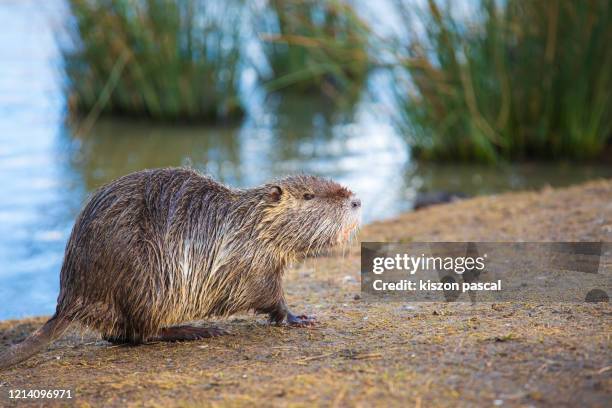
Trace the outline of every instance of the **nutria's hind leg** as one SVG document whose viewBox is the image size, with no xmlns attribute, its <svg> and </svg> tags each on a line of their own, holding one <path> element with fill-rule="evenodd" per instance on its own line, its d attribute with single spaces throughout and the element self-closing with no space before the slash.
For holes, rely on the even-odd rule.
<svg viewBox="0 0 612 408">
<path fill-rule="evenodd" d="M 229 331 L 216 327 L 198 327 L 185 325 L 183 326 L 175 326 L 161 329 L 158 335 L 148 340 L 151 341 L 165 341 L 169 342 L 197 340 L 229 334 Z"/>
<path fill-rule="evenodd" d="M 294 315 L 289 309 L 284 299 L 282 299 L 276 306 L 269 310 L 264 311 L 269 314 L 269 318 L 271 323 L 282 324 L 285 320 L 288 325 L 293 326 L 300 327 L 311 326 L 316 324 L 316 318 L 312 316 L 300 315 Z"/>
<path fill-rule="evenodd" d="M 122 336 L 117 336 L 105 335 L 101 337 L 106 341 L 116 345 L 124 344 L 128 344 L 130 343 L 128 339 L 126 337 Z"/>
<path fill-rule="evenodd" d="M 103 340 L 104 340 L 116 345 L 136 345 L 143 344 L 144 340 L 142 336 L 136 335 L 130 336 L 122 334 L 106 334 L 102 336 Z"/>
<path fill-rule="evenodd" d="M 138 345 L 145 342 L 144 336 L 140 333 L 144 330 L 140 329 L 136 329 L 134 325 L 127 325 L 122 322 L 121 323 L 117 323 L 110 327 L 101 330 L 102 339 L 116 345 Z"/>
</svg>

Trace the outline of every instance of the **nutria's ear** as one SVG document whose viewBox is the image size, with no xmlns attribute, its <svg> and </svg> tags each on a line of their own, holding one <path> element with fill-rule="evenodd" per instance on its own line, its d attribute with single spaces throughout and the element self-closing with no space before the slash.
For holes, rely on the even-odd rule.
<svg viewBox="0 0 612 408">
<path fill-rule="evenodd" d="M 280 201 L 283 192 L 280 186 L 275 185 L 270 187 L 269 188 L 267 192 L 267 198 L 272 202 L 276 202 Z"/>
</svg>

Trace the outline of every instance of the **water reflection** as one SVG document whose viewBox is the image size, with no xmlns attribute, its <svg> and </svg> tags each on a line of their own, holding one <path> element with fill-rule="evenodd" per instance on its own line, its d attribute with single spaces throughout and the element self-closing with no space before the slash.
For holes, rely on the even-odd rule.
<svg viewBox="0 0 612 408">
<path fill-rule="evenodd" d="M 587 164 L 542 162 L 543 163 L 526 163 L 510 164 L 494 168 L 482 165 L 426 163 L 420 164 L 414 163 L 406 169 L 405 177 L 414 181 L 413 187 L 419 191 L 436 191 L 461 192 L 470 196 L 500 193 L 513 190 L 531 190 L 549 186 L 566 186 L 583 182 L 587 180 L 612 177 L 612 167 L 603 163 L 597 164 Z"/>
<path fill-rule="evenodd" d="M 91 191 L 103 184 L 128 173 L 148 168 L 190 165 L 212 174 L 223 181 L 232 184 L 240 181 L 240 155 L 239 128 L 225 127 L 206 128 L 193 126 L 151 125 L 144 122 L 122 121 L 102 119 L 93 127 L 89 133 L 78 139 L 79 147 L 78 152 L 73 159 L 74 170 L 80 173 L 87 191 Z"/>
<path fill-rule="evenodd" d="M 273 134 L 275 145 L 274 159 L 280 161 L 288 160 L 298 157 L 305 159 L 309 157 L 314 158 L 322 152 L 316 148 L 331 142 L 335 138 L 341 143 L 346 141 L 346 134 L 337 130 L 340 126 L 355 122 L 355 115 L 356 103 L 337 105 L 325 97 L 278 95 L 267 97 L 264 116 L 267 120 L 256 123 L 257 128 L 267 127 Z"/>
</svg>

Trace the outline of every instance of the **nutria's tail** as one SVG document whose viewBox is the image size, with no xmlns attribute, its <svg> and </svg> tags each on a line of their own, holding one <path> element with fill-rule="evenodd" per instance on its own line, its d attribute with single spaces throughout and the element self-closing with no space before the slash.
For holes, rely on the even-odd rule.
<svg viewBox="0 0 612 408">
<path fill-rule="evenodd" d="M 55 315 L 45 323 L 42 327 L 37 330 L 22 342 L 8 348 L 0 353 L 0 370 L 7 368 L 25 360 L 38 352 L 62 334 L 70 325 L 70 321 Z"/>
</svg>

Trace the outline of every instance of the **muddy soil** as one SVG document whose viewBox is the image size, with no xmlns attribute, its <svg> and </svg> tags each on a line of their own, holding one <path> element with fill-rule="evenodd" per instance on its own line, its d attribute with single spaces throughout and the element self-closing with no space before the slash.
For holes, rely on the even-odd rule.
<svg viewBox="0 0 612 408">
<path fill-rule="evenodd" d="M 294 311 L 317 316 L 318 324 L 312 328 L 271 327 L 262 316 L 242 315 L 212 323 L 232 331 L 232 335 L 193 342 L 151 344 L 137 347 L 113 346 L 92 333 L 75 328 L 52 345 L 49 349 L 16 367 L 0 372 L 0 405 L 148 406 L 153 407 L 178 406 L 338 406 L 428 407 L 433 406 L 609 406 L 612 399 L 612 307 L 607 303 L 562 304 L 520 303 L 437 303 L 367 302 L 359 291 L 359 246 L 357 242 L 341 254 L 307 260 L 291 269 L 286 276 L 287 297 Z M 429 208 L 363 227 L 357 241 L 612 241 L 612 180 L 601 180 L 565 189 L 554 189 L 477 198 Z M 0 322 L 0 348 L 21 340 L 44 322 L 44 318 Z M 74 394 L 71 400 L 8 401 L 9 389 L 69 389 Z M 612 264 L 608 256 L 604 266 Z"/>
</svg>

